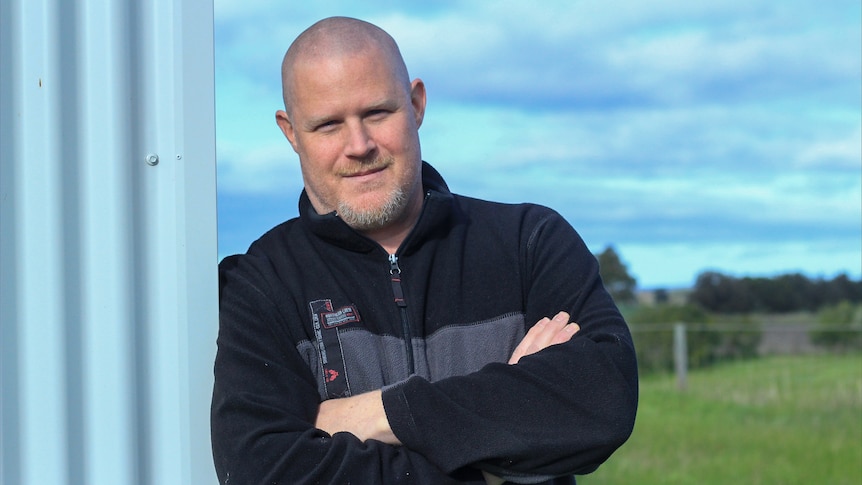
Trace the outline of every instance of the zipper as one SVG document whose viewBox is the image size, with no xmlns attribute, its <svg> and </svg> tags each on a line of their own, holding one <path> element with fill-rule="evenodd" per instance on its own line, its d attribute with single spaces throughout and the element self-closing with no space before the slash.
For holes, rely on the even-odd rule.
<svg viewBox="0 0 862 485">
<path fill-rule="evenodd" d="M 399 307 L 402 326 L 402 331 L 405 337 L 406 355 L 407 359 L 408 375 L 411 375 L 415 373 L 414 355 L 412 345 L 411 330 L 407 308 L 407 304 L 405 299 L 401 282 L 401 270 L 398 264 L 398 258 L 396 254 L 390 254 L 389 257 L 391 279 L 395 304 Z"/>
</svg>

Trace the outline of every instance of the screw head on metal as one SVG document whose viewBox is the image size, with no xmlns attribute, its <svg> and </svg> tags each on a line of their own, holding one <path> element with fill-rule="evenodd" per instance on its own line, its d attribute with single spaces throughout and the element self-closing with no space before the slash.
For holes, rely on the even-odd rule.
<svg viewBox="0 0 862 485">
<path fill-rule="evenodd" d="M 154 154 L 148 154 L 146 158 L 146 163 L 151 166 L 155 166 L 159 163 L 159 159 L 158 155 Z"/>
</svg>

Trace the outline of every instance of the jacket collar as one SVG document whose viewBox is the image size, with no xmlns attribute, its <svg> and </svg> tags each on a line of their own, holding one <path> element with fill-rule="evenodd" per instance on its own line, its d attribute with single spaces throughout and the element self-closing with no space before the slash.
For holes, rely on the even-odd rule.
<svg viewBox="0 0 862 485">
<path fill-rule="evenodd" d="M 398 251 L 401 255 L 420 246 L 426 239 L 445 226 L 453 210 L 453 197 L 441 175 L 429 163 L 422 161 L 422 182 L 425 195 L 422 211 L 416 224 Z M 334 211 L 326 214 L 318 214 L 312 206 L 305 190 L 302 190 L 299 202 L 299 213 L 302 223 L 316 236 L 329 243 L 351 251 L 367 253 L 381 247 L 376 242 L 349 227 Z"/>
</svg>

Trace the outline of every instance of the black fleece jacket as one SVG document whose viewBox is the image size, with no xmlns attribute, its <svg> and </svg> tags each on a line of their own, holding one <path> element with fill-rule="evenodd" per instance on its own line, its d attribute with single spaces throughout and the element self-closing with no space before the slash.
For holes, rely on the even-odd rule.
<svg viewBox="0 0 862 485">
<path fill-rule="evenodd" d="M 518 483 L 574 483 L 573 475 L 592 471 L 631 435 L 637 404 L 637 370 L 630 332 L 599 278 L 598 264 L 574 229 L 557 213 L 542 206 L 499 204 L 451 194 L 439 174 L 423 163 L 424 205 L 420 220 L 394 256 L 350 228 L 334 214 L 316 215 L 304 192 L 300 199 L 300 217 L 279 225 L 252 244 L 247 254 L 228 257 L 220 263 L 220 326 L 212 408 L 213 453 L 219 479 L 223 484 L 430 484 L 483 483 L 481 469 Z M 363 443 L 350 433 L 328 434 L 313 427 L 320 401 L 380 389 L 391 428 L 405 446 L 393 446 L 372 440 Z M 531 324 L 565 310 L 582 328 L 568 343 L 550 347 L 508 366 L 508 358 Z"/>
</svg>

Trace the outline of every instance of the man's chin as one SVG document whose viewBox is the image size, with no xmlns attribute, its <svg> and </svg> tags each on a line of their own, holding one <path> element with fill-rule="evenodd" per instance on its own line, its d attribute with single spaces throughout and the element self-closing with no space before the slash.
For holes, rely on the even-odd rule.
<svg viewBox="0 0 862 485">
<path fill-rule="evenodd" d="M 399 194 L 381 203 L 381 202 L 358 205 L 340 204 L 338 211 L 338 215 L 352 228 L 359 231 L 372 231 L 382 229 L 396 221 L 403 211 L 405 206 L 403 198 Z"/>
<path fill-rule="evenodd" d="M 341 212 L 340 216 L 348 226 L 357 231 L 362 232 L 371 232 L 380 230 L 391 224 L 391 219 L 380 217 L 375 215 L 361 214 L 357 215 L 352 213 L 345 214 Z"/>
</svg>

